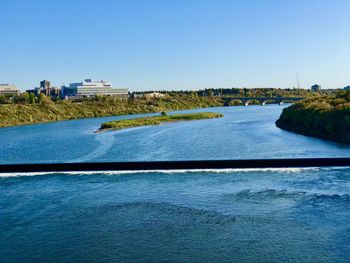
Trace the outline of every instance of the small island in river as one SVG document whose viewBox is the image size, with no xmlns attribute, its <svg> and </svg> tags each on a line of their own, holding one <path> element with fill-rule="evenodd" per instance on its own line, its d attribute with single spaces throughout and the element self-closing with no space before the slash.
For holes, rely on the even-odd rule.
<svg viewBox="0 0 350 263">
<path fill-rule="evenodd" d="M 203 119 L 220 118 L 224 115 L 219 113 L 205 112 L 200 113 L 180 114 L 168 115 L 164 113 L 160 116 L 154 116 L 138 118 L 119 120 L 102 123 L 101 128 L 97 131 L 99 132 L 107 130 L 116 130 L 135 127 L 144 126 L 155 125 L 159 125 L 165 123 L 170 123 L 182 121 L 186 121 L 199 120 Z"/>
<path fill-rule="evenodd" d="M 335 95 L 318 96 L 304 100 L 284 109 L 280 117 L 276 122 L 276 126 L 283 129 L 308 136 L 312 136 L 324 139 L 332 140 L 337 142 L 350 144 L 350 91 L 341 91 Z"/>
</svg>

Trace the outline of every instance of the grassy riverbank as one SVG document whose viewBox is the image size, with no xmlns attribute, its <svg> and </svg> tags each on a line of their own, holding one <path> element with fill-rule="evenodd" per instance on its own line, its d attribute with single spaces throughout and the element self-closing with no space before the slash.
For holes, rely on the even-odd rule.
<svg viewBox="0 0 350 263">
<path fill-rule="evenodd" d="M 181 110 L 200 108 L 219 106 L 223 106 L 222 99 L 215 97 L 193 96 L 189 94 L 169 94 L 162 98 L 142 99 L 123 99 L 111 97 L 102 97 L 87 101 L 78 102 L 62 101 L 54 102 L 50 101 L 40 104 L 6 104 L 0 105 L 0 127 L 4 127 L 28 124 L 40 123 L 64 120 L 97 117 L 121 115 L 132 114 L 160 112 L 164 111 Z"/>
<path fill-rule="evenodd" d="M 153 125 L 158 125 L 164 123 L 169 123 L 181 121 L 188 121 L 206 119 L 223 117 L 223 114 L 206 112 L 204 113 L 178 114 L 172 115 L 146 117 L 114 121 L 103 123 L 99 131 L 107 130 L 115 130 L 128 128 L 135 127 Z"/>
<path fill-rule="evenodd" d="M 321 96 L 304 100 L 289 107 L 284 109 L 280 117 L 276 122 L 277 127 L 290 131 L 309 136 L 312 136 L 344 143 L 350 144 L 350 91 L 345 92 L 340 92 L 336 95 L 330 96 Z"/>
</svg>

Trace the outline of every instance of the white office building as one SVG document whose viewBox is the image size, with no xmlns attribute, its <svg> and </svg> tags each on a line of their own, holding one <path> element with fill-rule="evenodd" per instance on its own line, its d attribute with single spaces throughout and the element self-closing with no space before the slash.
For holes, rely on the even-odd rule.
<svg viewBox="0 0 350 263">
<path fill-rule="evenodd" d="M 75 83 L 71 83 L 68 87 L 62 87 L 63 94 L 62 95 L 64 96 L 81 98 L 82 97 L 93 97 L 97 95 L 113 96 L 128 97 L 128 90 L 126 89 L 115 89 L 113 88 L 111 83 L 105 81 L 101 81 L 95 82 L 91 79 L 86 79 L 82 82 Z"/>
<path fill-rule="evenodd" d="M 14 85 L 4 84 L 0 84 L 0 95 L 11 96 L 18 95 L 20 94 L 20 90 Z"/>
</svg>

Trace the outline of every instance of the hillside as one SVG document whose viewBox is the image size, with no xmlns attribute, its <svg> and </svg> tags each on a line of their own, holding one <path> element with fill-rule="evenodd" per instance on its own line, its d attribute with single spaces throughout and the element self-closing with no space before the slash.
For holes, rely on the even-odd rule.
<svg viewBox="0 0 350 263">
<path fill-rule="evenodd" d="M 100 97 L 95 99 L 80 102 L 62 101 L 54 102 L 50 101 L 40 104 L 4 104 L 0 105 L 0 127 L 4 127 L 29 124 L 84 118 L 120 115 L 157 112 L 176 110 L 181 110 L 219 106 L 223 105 L 220 98 L 212 97 L 193 96 L 186 94 L 173 94 L 162 98 L 142 99 L 121 99 L 114 97 Z"/>
<path fill-rule="evenodd" d="M 329 96 L 320 96 L 304 100 L 289 107 L 284 109 L 280 117 L 276 122 L 277 127 L 290 131 L 309 136 L 312 136 L 349 144 L 350 142 L 350 91 L 342 91 L 335 95 Z"/>
</svg>

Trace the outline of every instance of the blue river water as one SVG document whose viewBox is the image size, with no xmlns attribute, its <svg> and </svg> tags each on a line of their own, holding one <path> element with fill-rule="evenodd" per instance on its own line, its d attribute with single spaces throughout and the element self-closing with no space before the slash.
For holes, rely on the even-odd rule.
<svg viewBox="0 0 350 263">
<path fill-rule="evenodd" d="M 188 171 L 58 173 L 0 174 L 0 262 L 239 262 L 350 262 L 350 168 L 296 168 L 292 169 L 267 169 Z M 286 132 L 275 127 L 274 123 L 284 107 L 277 105 L 264 106 L 230 107 L 203 109 L 195 111 L 213 111 L 223 113 L 225 118 L 171 124 L 100 133 L 93 133 L 103 121 L 140 116 L 140 115 L 87 119 L 0 129 L 0 163 L 82 162 L 93 161 L 117 161 L 217 159 L 350 156 L 349 146 Z"/>
</svg>

